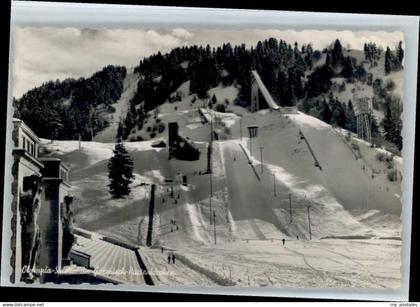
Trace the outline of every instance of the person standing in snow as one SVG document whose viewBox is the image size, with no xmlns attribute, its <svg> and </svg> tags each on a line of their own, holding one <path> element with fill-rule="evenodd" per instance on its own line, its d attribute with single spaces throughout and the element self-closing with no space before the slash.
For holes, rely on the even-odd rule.
<svg viewBox="0 0 420 307">
<path fill-rule="evenodd" d="M 161 253 L 163 253 L 164 252 L 164 248 L 162 246 L 161 248 Z"/>
<path fill-rule="evenodd" d="M 282 241 L 284 247 L 285 244 L 285 239 L 283 237 Z"/>
<path fill-rule="evenodd" d="M 172 263 L 175 264 L 175 260 L 176 258 L 174 254 L 172 256 Z"/>
<path fill-rule="evenodd" d="M 168 255 L 168 264 L 172 263 L 171 262 L 171 257 L 172 256 Z"/>
</svg>

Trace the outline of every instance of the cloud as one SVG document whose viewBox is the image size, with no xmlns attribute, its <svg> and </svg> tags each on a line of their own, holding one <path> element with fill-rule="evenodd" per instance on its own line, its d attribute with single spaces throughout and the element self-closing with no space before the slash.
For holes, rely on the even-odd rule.
<svg viewBox="0 0 420 307">
<path fill-rule="evenodd" d="M 179 28 L 172 30 L 171 34 L 177 37 L 188 39 L 192 38 L 195 35 L 185 29 L 184 29 Z"/>
<path fill-rule="evenodd" d="M 87 77 L 109 64 L 122 65 L 133 67 L 144 57 L 148 56 L 158 51 L 167 52 L 173 48 L 184 44 L 186 33 L 174 35 L 169 32 L 165 33 L 152 30 L 105 29 L 101 30 L 66 28 L 62 29 L 42 28 L 15 28 L 13 34 L 14 57 L 13 68 L 13 95 L 18 98 L 25 92 L 30 89 L 52 79 Z"/>
<path fill-rule="evenodd" d="M 50 80 L 71 78 L 87 77 L 109 64 L 127 66 L 128 68 L 136 66 L 141 59 L 159 51 L 165 53 L 178 46 L 191 45 L 205 45 L 209 44 L 214 47 L 229 42 L 233 45 L 245 43 L 249 47 L 264 39 L 271 37 L 284 40 L 292 44 L 296 41 L 300 44 L 311 42 L 315 48 L 323 48 L 338 38 L 342 41 L 343 46 L 349 46 L 355 49 L 362 49 L 364 43 L 368 41 L 375 41 L 378 45 L 394 47 L 403 37 L 402 32 L 382 32 L 320 31 L 316 30 L 294 31 L 252 29 L 236 31 L 185 29 L 180 28 L 165 30 L 119 29 L 94 29 L 31 27 L 13 29 L 13 95 L 17 98 L 30 89 Z"/>
</svg>

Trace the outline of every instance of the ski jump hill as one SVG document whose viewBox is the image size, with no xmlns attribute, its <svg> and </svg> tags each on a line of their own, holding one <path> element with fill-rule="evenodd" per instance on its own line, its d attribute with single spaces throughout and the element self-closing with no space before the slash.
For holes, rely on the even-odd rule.
<svg viewBox="0 0 420 307">
<path fill-rule="evenodd" d="M 278 105 L 269 92 L 262 80 L 257 71 L 251 71 L 252 76 L 251 87 L 251 111 L 253 112 L 258 111 L 260 107 L 258 91 L 261 94 L 267 104 L 268 108 L 273 111 L 279 111 L 283 114 L 297 113 L 296 107 L 282 107 Z"/>
<path fill-rule="evenodd" d="M 212 244 L 215 230 L 219 243 L 252 239 L 265 240 L 300 237 L 308 239 L 308 205 L 310 209 L 313 240 L 328 237 L 387 237 L 399 235 L 399 216 L 401 212 L 400 193 L 400 182 L 388 182 L 384 174 L 386 166 L 381 166 L 384 171 L 373 178 L 365 160 L 356 158 L 350 148 L 331 126 L 313 117 L 288 108 L 282 108 L 274 101 L 257 73 L 253 72 L 255 89 L 261 92 L 269 108 L 250 112 L 238 106 L 230 106 L 232 112 L 224 113 L 207 110 L 221 125 L 225 138 L 214 141 L 212 179 L 209 174 L 203 174 L 207 165 L 207 156 L 202 154 L 197 161 L 168 160 L 168 148 L 152 148 L 154 141 L 167 140 L 168 130 L 151 141 L 125 142 L 126 147 L 134 162 L 135 179 L 130 197 L 117 200 L 111 198 L 107 190 L 108 179 L 107 164 L 114 146 L 114 142 L 82 142 L 80 149 L 78 141 L 56 141 L 52 144 L 44 142 L 50 156 L 57 156 L 71 166 L 70 180 L 74 188 L 76 219 L 79 227 L 138 244 L 144 244 L 149 219 L 148 208 L 151 184 L 157 184 L 154 224 L 154 244 L 172 247 Z M 210 136 L 210 123 L 202 122 L 199 112 L 189 106 L 194 95 L 189 93 L 189 88 L 184 83 L 185 91 L 182 101 L 176 102 L 179 110 L 174 110 L 174 105 L 169 103 L 162 105 L 159 117 L 163 123 L 178 122 L 180 133 L 195 143 L 201 152 L 206 152 Z M 258 137 L 253 140 L 252 151 L 246 136 L 246 126 L 257 125 L 259 129 Z M 353 138 L 365 153 L 372 151 L 363 141 Z M 217 87 L 211 90 L 217 94 L 230 89 Z M 188 176 L 188 186 L 182 186 L 182 175 Z M 216 227 L 213 227 L 211 212 L 215 213 Z M 262 162 L 259 147 L 263 147 Z M 253 162 L 254 170 L 250 167 L 249 160 Z M 212 181 L 212 194 L 208 185 Z M 314 164 L 317 160 L 322 170 Z M 173 196 L 168 192 L 173 186 Z M 362 210 L 363 215 L 353 213 Z M 127 86 L 127 91 L 132 91 L 131 86 Z M 375 223 L 370 220 L 375 215 Z"/>
<path fill-rule="evenodd" d="M 372 175 L 366 172 L 366 163 L 353 159 L 354 153 L 345 142 L 334 130 L 331 126 L 320 121 L 312 117 L 299 112 L 294 108 L 281 108 L 272 97 L 257 72 L 252 70 L 253 81 L 252 84 L 252 98 L 251 110 L 255 112 L 259 106 L 259 97 L 257 91 L 260 92 L 270 110 L 275 111 L 280 111 L 281 115 L 289 114 L 289 118 L 294 122 L 299 129 L 300 138 L 307 146 L 307 148 L 314 161 L 314 166 L 324 173 L 321 174 L 323 183 L 330 191 L 334 191 L 335 196 L 339 202 L 346 205 L 347 209 L 354 209 L 363 204 L 365 209 L 377 209 L 399 215 L 401 212 L 401 206 L 394 206 L 399 200 L 395 195 L 385 192 L 385 186 L 377 183 Z M 343 161 L 348 161 L 349 165 L 343 165 Z"/>
</svg>

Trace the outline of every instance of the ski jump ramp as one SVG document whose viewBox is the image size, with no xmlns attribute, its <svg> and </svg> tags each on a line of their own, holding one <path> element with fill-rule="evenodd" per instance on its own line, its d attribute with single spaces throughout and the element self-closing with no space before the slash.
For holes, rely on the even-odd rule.
<svg viewBox="0 0 420 307">
<path fill-rule="evenodd" d="M 269 108 L 274 111 L 279 111 L 284 114 L 297 114 L 297 109 L 294 107 L 280 107 L 275 101 L 269 92 L 262 80 L 257 71 L 253 70 L 251 72 L 252 76 L 251 87 L 251 112 L 257 112 L 260 108 L 259 97 L 259 93 L 261 93 Z"/>
</svg>

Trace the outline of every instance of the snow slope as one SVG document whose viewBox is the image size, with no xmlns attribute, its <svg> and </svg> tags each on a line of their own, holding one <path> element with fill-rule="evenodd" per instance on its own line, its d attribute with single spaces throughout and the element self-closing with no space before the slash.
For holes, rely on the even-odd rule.
<svg viewBox="0 0 420 307">
<path fill-rule="evenodd" d="M 290 117 L 296 121 L 305 135 L 309 140 L 312 147 L 323 168 L 324 179 L 325 183 L 329 190 L 333 192 L 339 202 L 343 204 L 348 209 L 365 206 L 370 209 L 378 209 L 388 213 L 400 215 L 401 211 L 401 204 L 394 194 L 385 192 L 383 187 L 377 185 L 363 170 L 363 166 L 361 161 L 356 161 L 348 148 L 337 135 L 330 126 L 316 119 L 302 113 L 298 115 L 290 115 Z"/>
<path fill-rule="evenodd" d="M 113 106 L 115 108 L 115 112 L 111 114 L 109 119 L 110 125 L 106 128 L 100 132 L 94 137 L 94 141 L 99 142 L 115 142 L 117 134 L 118 127 L 118 123 L 126 116 L 129 106 L 129 102 L 134 95 L 137 89 L 138 75 L 136 72 L 135 74 L 132 67 L 127 73 L 123 83 L 123 92 L 120 98 Z"/>
<path fill-rule="evenodd" d="M 239 145 L 241 143 L 249 148 L 249 139 L 245 137 L 243 142 L 221 141 L 224 151 L 224 160 L 229 162 L 225 163 L 228 188 L 230 210 L 238 228 L 236 235 L 241 231 L 237 221 L 247 224 L 243 220 L 249 221 L 257 218 L 256 225 L 253 221 L 246 231 L 242 230 L 242 235 L 261 239 L 285 236 L 295 236 L 308 237 L 307 212 L 306 205 L 311 205 L 312 231 L 314 237 L 337 236 L 341 235 L 354 236 L 382 236 L 355 219 L 349 212 L 354 209 L 367 208 L 364 197 L 368 197 L 368 208 L 381 208 L 383 212 L 394 213 L 398 218 L 401 207 L 399 200 L 391 194 L 379 189 L 373 183 L 368 187 L 370 177 L 362 172 L 362 166 L 356 162 L 350 150 L 332 131 L 331 127 L 312 117 L 303 114 L 289 115 L 287 119 L 274 112 L 262 111 L 243 117 L 243 130 L 249 125 L 259 125 L 259 138 L 253 139 L 252 152 L 255 169 L 262 181 L 259 181 Z M 308 137 L 311 143 L 320 144 L 312 149 L 317 156 L 327 156 L 327 158 L 318 158 L 323 168 L 322 172 L 314 166 L 314 161 L 306 145 L 299 137 L 299 129 L 309 129 L 312 133 Z M 260 169 L 260 152 L 259 147 L 263 147 L 263 174 Z M 239 136 L 239 124 L 232 127 L 233 136 Z M 292 202 L 292 223 L 290 223 L 289 194 Z M 340 156 L 343 160 L 335 158 Z M 315 134 L 319 129 L 319 135 Z M 248 132 L 243 131 L 244 136 Z M 398 227 L 394 233 L 398 233 Z"/>
<path fill-rule="evenodd" d="M 204 246 L 199 249 L 185 249 L 179 252 L 198 265 L 208 268 L 217 274 L 230 280 L 238 286 L 246 287 L 313 288 L 400 288 L 400 254 L 401 242 L 392 240 L 328 240 L 316 241 L 297 240 L 287 241 L 284 247 L 279 240 L 264 241 L 254 240 L 236 242 L 226 245 L 214 245 Z"/>
<path fill-rule="evenodd" d="M 249 156 L 249 140 L 245 138 L 241 142 L 239 138 L 239 117 L 234 115 L 228 119 L 234 122 L 230 130 L 231 139 L 214 142 L 213 207 L 220 222 L 220 240 L 228 241 L 237 238 L 258 238 L 262 239 L 300 236 L 308 238 L 307 205 L 311 205 L 312 235 L 316 238 L 331 236 L 355 236 L 374 237 L 382 234 L 359 222 L 350 212 L 356 209 L 377 209 L 384 213 L 399 215 L 401 206 L 398 198 L 391 193 L 387 193 L 362 170 L 361 162 L 355 160 L 353 154 L 329 125 L 302 113 L 285 117 L 280 114 L 263 110 L 257 113 L 243 116 L 243 131 L 247 125 L 256 124 L 260 126 L 260 137 L 254 139 L 252 153 L 255 170 L 248 164 L 247 156 L 238 144 L 242 144 Z M 50 151 L 72 165 L 71 179 L 78 202 L 76 214 L 81 225 L 90 229 L 127 237 L 132 242 L 141 243 L 138 229 L 145 231 L 148 219 L 147 211 L 150 188 L 141 183 L 154 183 L 159 185 L 157 191 L 157 226 L 160 234 L 156 239 L 163 244 L 207 244 L 213 241 L 212 228 L 209 221 L 209 175 L 199 175 L 206 167 L 207 142 L 197 143 L 202 153 L 199 161 L 190 162 L 167 159 L 167 149 L 151 148 L 152 141 L 126 143 L 127 149 L 133 157 L 136 176 L 130 197 L 120 200 L 112 200 L 107 190 L 107 162 L 112 153 L 113 144 L 82 142 L 82 149 L 78 151 L 78 141 L 63 141 L 48 145 Z M 313 159 L 306 145 L 299 137 L 299 128 L 306 135 L 322 167 L 322 171 L 315 167 Z M 192 139 L 199 138 L 202 142 L 209 139 L 209 124 L 201 124 L 201 128 L 192 130 L 202 135 L 189 134 Z M 165 178 L 175 179 L 174 187 L 177 203 L 169 196 L 169 185 L 164 183 Z M 264 146 L 263 174 L 260 174 L 259 146 Z M 179 174 L 188 175 L 189 188 L 181 186 Z M 178 230 L 171 229 L 170 222 L 174 218 L 178 223 Z M 290 223 L 290 199 L 292 203 L 292 223 Z M 260 182 L 254 172 L 260 175 Z M 274 177 L 276 189 L 274 196 Z"/>
<path fill-rule="evenodd" d="M 400 220 L 401 205 L 397 196 L 399 184 L 386 193 L 381 181 L 373 180 L 362 168 L 362 160 L 356 160 L 353 153 L 333 128 L 315 118 L 301 113 L 289 115 L 263 110 L 253 114 L 243 110 L 237 114 L 202 111 L 207 116 L 212 115 L 215 130 L 224 135 L 213 143 L 213 174 L 201 174 L 207 167 L 207 148 L 210 135 L 210 124 L 188 103 L 173 113 L 169 104 L 162 106 L 160 115 L 163 122 L 177 121 L 182 135 L 195 141 L 201 152 L 200 160 L 196 161 L 168 160 L 168 148 L 152 148 L 153 141 L 127 142 L 126 147 L 134 162 L 135 179 L 128 198 L 113 200 L 107 190 L 107 162 L 112 155 L 113 143 L 81 142 L 81 149 L 77 141 L 43 141 L 49 156 L 59 157 L 71 167 L 72 192 L 74 196 L 75 222 L 77 226 L 140 246 L 149 270 L 165 270 L 171 274 L 154 277 L 162 284 L 209 285 L 230 280 L 238 285 L 283 286 L 310 286 L 319 285 L 347 287 L 393 287 L 399 284 Z M 150 187 L 152 183 L 157 185 L 153 226 L 153 243 L 155 247 L 163 246 L 167 251 L 144 247 L 147 234 Z M 251 149 L 246 126 L 259 125 L 258 137 L 253 139 Z M 168 250 L 181 256 L 177 267 L 166 264 Z M 300 137 L 300 129 L 304 134 L 323 170 L 315 166 L 313 157 L 307 145 Z M 181 175 L 187 175 L 188 186 L 181 185 Z M 263 163 L 261 172 L 260 147 L 263 147 Z M 373 159 L 367 146 L 363 155 Z M 283 238 L 287 240 L 285 249 L 279 242 Z M 216 226 L 211 219 L 212 211 L 215 215 Z M 210 179 L 213 191 L 210 203 Z M 310 224 L 312 241 L 308 241 Z M 165 139 L 166 131 L 157 138 Z M 370 240 L 349 240 L 362 237 Z M 308 206 L 311 220 L 309 225 Z M 386 261 L 388 266 L 379 265 Z M 334 240 L 324 238 L 342 238 Z"/>
<path fill-rule="evenodd" d="M 144 140 L 151 139 L 151 134 L 153 127 L 161 123 L 167 127 L 168 122 L 178 122 L 181 133 L 186 136 L 198 141 L 207 140 L 206 132 L 202 125 L 202 119 L 199 114 L 198 109 L 207 107 L 206 101 L 198 99 L 194 93 L 190 93 L 190 81 L 186 81 L 175 91 L 169 96 L 173 97 L 178 96 L 182 100 L 178 101 L 167 101 L 158 108 L 157 118 L 154 117 L 154 111 L 150 111 L 147 119 L 142 129 L 133 128 L 127 139 L 130 141 L 137 140 L 139 136 Z M 232 104 L 238 93 L 238 89 L 233 86 L 224 87 L 221 85 L 208 90 L 209 97 L 216 96 L 217 102 L 214 108 L 219 104 L 224 104 L 228 110 L 236 107 Z M 163 137 L 167 139 L 167 129 L 161 132 L 154 131 L 156 135 L 154 139 Z M 226 99 L 229 103 L 227 106 Z"/>
</svg>

